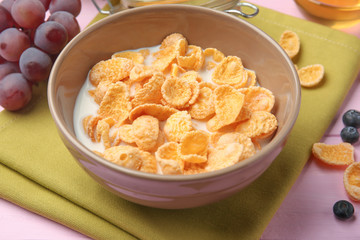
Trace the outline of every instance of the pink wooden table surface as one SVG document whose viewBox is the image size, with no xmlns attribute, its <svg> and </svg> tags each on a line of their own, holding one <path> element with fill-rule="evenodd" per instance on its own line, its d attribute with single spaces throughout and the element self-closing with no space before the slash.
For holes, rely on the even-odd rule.
<svg viewBox="0 0 360 240">
<path fill-rule="evenodd" d="M 262 239 L 360 239 L 360 203 L 353 202 L 355 209 L 355 217 L 349 221 L 341 221 L 336 219 L 332 212 L 332 206 L 337 200 L 348 199 L 342 183 L 343 171 L 326 168 L 319 165 L 312 157 L 306 165 L 301 174 L 263 234 Z M 0 198 L 0 239 L 61 239 L 76 240 L 89 238 L 60 224 L 26 210 Z M 338 114 L 324 136 L 322 141 L 333 144 L 342 142 L 339 134 L 343 126 L 341 119 L 342 114 L 349 109 L 360 109 L 360 73 Z M 294 1 L 290 0 L 285 1 L 281 0 L 264 1 L 260 0 L 251 0 L 250 2 L 291 15 L 311 21 L 322 23 L 324 22 L 312 17 L 301 10 Z M 82 0 L 82 10 L 77 19 L 83 29 L 87 24 L 98 12 L 89 0 Z M 350 26 L 338 25 L 333 27 L 354 35 L 360 38 L 360 19 Z M 359 162 L 360 152 L 359 144 L 355 144 L 355 159 Z M 99 4 L 104 4 L 104 0 L 98 0 Z"/>
</svg>

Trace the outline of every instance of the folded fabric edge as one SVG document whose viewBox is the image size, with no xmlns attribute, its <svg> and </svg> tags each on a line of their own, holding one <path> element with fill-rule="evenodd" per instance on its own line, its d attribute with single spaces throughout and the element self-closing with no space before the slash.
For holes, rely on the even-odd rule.
<svg viewBox="0 0 360 240">
<path fill-rule="evenodd" d="M 72 229 L 85 235 L 95 239 L 137 239 L 136 237 L 114 225 L 101 217 L 57 194 L 34 181 L 0 163 L 0 175 L 4 178 L 10 179 L 14 184 L 11 186 L 6 185 L 4 181 L 0 181 L 0 197 L 21 207 L 27 210 L 42 216 Z M 54 203 L 57 203 L 56 208 L 54 212 Z M 13 186 L 22 186 L 22 188 L 11 187 Z M 97 229 L 101 229 L 101 233 L 97 232 Z M 23 191 L 20 189 L 25 189 L 28 191 Z M 26 194 L 30 192 L 33 194 Z"/>
</svg>

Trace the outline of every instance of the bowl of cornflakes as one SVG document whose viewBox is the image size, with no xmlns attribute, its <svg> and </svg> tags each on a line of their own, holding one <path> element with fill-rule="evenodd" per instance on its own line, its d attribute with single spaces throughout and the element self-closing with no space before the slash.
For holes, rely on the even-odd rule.
<svg viewBox="0 0 360 240">
<path fill-rule="evenodd" d="M 298 115 L 300 104 L 300 84 L 295 68 L 283 49 L 274 40 L 261 30 L 236 16 L 216 10 L 196 6 L 180 5 L 156 5 L 126 10 L 112 15 L 90 26 L 73 39 L 64 49 L 55 62 L 49 79 L 48 90 L 48 100 L 50 110 L 64 144 L 82 168 L 106 189 L 129 201 L 151 207 L 170 209 L 191 208 L 218 201 L 238 192 L 256 179 L 268 168 L 284 146 Z"/>
</svg>

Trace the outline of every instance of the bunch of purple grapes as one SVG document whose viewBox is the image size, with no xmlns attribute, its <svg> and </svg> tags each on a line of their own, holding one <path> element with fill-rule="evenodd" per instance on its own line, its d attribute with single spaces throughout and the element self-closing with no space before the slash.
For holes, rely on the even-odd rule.
<svg viewBox="0 0 360 240">
<path fill-rule="evenodd" d="M 15 111 L 20 109 L 27 105 L 31 99 L 33 85 L 48 79 L 53 63 L 57 56 L 67 43 L 76 35 L 80 32 L 80 28 L 76 18 L 80 12 L 81 8 L 81 4 L 80 0 L 3 0 L 0 4 L 0 105 L 4 108 L 11 111 Z"/>
</svg>

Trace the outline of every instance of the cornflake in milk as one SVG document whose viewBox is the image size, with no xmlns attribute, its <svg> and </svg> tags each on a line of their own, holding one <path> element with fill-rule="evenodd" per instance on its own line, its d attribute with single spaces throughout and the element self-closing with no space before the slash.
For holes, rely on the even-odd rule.
<svg viewBox="0 0 360 240">
<path fill-rule="evenodd" d="M 144 172 L 162 174 L 196 174 L 216 170 L 233 165 L 254 155 L 261 146 L 260 142 L 266 142 L 277 129 L 277 119 L 271 112 L 276 100 L 270 90 L 258 86 L 255 72 L 244 67 L 240 58 L 235 56 L 226 56 L 220 51 L 214 48 L 203 49 L 198 46 L 190 45 L 182 34 L 175 33 L 168 36 L 157 46 L 114 53 L 110 59 L 101 61 L 92 67 L 86 80 L 78 95 L 74 111 L 74 123 L 76 136 L 84 145 L 106 159 L 118 165 Z"/>
</svg>

